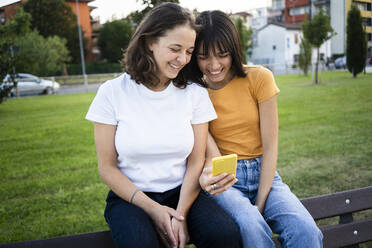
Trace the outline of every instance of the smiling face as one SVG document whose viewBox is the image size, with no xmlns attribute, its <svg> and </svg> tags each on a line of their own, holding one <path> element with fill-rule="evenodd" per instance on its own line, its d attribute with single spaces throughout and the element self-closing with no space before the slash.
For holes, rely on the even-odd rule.
<svg viewBox="0 0 372 248">
<path fill-rule="evenodd" d="M 159 37 L 157 40 L 149 45 L 149 50 L 152 51 L 157 67 L 157 75 L 160 80 L 160 86 L 167 85 L 170 79 L 176 78 L 181 69 L 190 61 L 192 53 L 194 49 L 194 45 L 196 37 L 196 32 L 190 26 L 186 24 L 186 25 L 177 26 L 172 29 L 167 31 L 164 36 Z"/>
<path fill-rule="evenodd" d="M 197 61 L 199 68 L 203 74 L 208 84 L 211 88 L 221 88 L 227 84 L 232 78 L 232 70 L 231 68 L 232 64 L 232 60 L 231 53 L 227 51 L 222 51 L 216 47 L 213 49 L 208 49 L 210 54 L 203 54 L 204 49 L 202 44 L 199 48 L 197 55 Z"/>
</svg>

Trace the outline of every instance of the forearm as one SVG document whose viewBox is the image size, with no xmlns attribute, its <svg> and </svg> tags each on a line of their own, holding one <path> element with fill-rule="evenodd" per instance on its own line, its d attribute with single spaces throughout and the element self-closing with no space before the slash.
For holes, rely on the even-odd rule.
<svg viewBox="0 0 372 248">
<path fill-rule="evenodd" d="M 200 192 L 199 177 L 201 173 L 203 163 L 199 162 L 198 164 L 194 164 L 194 165 L 189 164 L 184 177 L 183 183 L 181 189 L 179 201 L 176 209 L 181 215 L 186 216 L 192 204 L 195 200 Z"/>
<path fill-rule="evenodd" d="M 184 216 L 187 216 L 188 211 L 192 204 L 194 202 L 200 191 L 199 179 L 205 160 L 206 147 L 207 141 L 208 123 L 193 125 L 194 139 L 194 146 L 192 151 L 187 160 L 187 165 L 181 189 L 179 201 L 177 207 L 177 211 Z"/>
<path fill-rule="evenodd" d="M 276 101 L 276 96 L 273 97 L 264 102 L 259 104 L 261 137 L 263 150 L 263 154 L 261 164 L 261 169 L 259 185 L 257 196 L 256 204 L 261 213 L 263 212 L 266 200 L 271 188 L 276 169 L 277 158 L 278 150 L 278 117 Z"/>
<path fill-rule="evenodd" d="M 259 185 L 258 190 L 256 204 L 260 211 L 261 212 L 263 212 L 266 200 L 271 188 L 276 169 L 277 157 L 277 152 L 275 148 L 270 149 L 266 149 L 266 153 L 265 150 L 262 157 L 261 165 Z"/>
<path fill-rule="evenodd" d="M 106 185 L 117 195 L 124 200 L 129 202 L 131 197 L 133 198 L 131 203 L 143 209 L 146 213 L 150 214 L 151 210 L 155 208 L 153 207 L 159 203 L 154 201 L 141 191 L 135 193 L 134 198 L 132 195 L 137 189 L 136 185 L 135 185 L 115 166 L 109 165 L 104 166 L 98 166 L 100 176 Z"/>
<path fill-rule="evenodd" d="M 217 145 L 214 140 L 213 136 L 208 132 L 207 145 L 206 149 L 205 162 L 204 167 L 208 167 L 211 166 L 211 162 L 214 157 L 222 156 L 221 155 L 221 154 L 217 146 Z"/>
</svg>

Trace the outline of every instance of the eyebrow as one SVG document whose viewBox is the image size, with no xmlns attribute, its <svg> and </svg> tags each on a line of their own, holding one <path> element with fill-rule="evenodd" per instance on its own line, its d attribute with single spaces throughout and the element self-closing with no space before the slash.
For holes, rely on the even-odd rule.
<svg viewBox="0 0 372 248">
<path fill-rule="evenodd" d="M 182 48 L 182 45 L 178 44 L 171 44 L 168 46 L 176 46 Z M 193 46 L 191 47 L 187 48 L 189 49 L 193 49 L 196 47 Z"/>
</svg>

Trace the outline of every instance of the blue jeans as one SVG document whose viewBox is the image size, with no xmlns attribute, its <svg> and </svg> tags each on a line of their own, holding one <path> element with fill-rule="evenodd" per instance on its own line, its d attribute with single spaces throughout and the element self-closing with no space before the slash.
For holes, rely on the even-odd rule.
<svg viewBox="0 0 372 248">
<path fill-rule="evenodd" d="M 209 247 L 218 247 L 222 248 L 231 247 L 241 247 L 241 239 L 238 227 L 229 214 L 222 209 L 215 201 L 203 192 L 200 192 L 198 196 L 190 208 L 186 219 L 191 243 L 195 244 L 198 248 Z M 116 247 L 135 248 L 139 247 L 144 248 L 155 248 L 162 247 L 159 241 L 160 239 L 155 231 L 155 227 L 150 218 L 142 209 L 118 197 L 114 192 L 109 191 L 106 201 L 105 218 L 110 228 L 113 240 Z M 150 198 L 159 203 L 176 209 L 179 198 L 180 190 L 180 186 L 176 188 L 162 193 L 157 193 L 145 192 Z"/>
<path fill-rule="evenodd" d="M 238 160 L 237 173 L 238 182 L 233 187 L 214 198 L 233 218 L 239 225 L 244 247 L 256 247 L 269 248 L 275 246 L 272 240 L 272 232 L 279 234 L 278 240 L 281 242 L 283 248 L 289 247 L 316 248 L 321 248 L 323 235 L 309 213 L 296 196 L 292 193 L 287 185 L 283 183 L 281 178 L 276 171 L 271 190 L 266 201 L 263 216 L 255 205 L 259 182 L 261 162 L 261 157 L 253 159 Z"/>
</svg>

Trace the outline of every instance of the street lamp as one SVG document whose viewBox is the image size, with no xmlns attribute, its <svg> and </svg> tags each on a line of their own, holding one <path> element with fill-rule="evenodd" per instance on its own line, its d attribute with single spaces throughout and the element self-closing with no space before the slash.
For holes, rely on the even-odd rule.
<svg viewBox="0 0 372 248">
<path fill-rule="evenodd" d="M 76 0 L 76 8 L 78 24 L 79 41 L 80 47 L 81 62 L 82 66 L 82 74 L 83 74 L 85 90 L 88 91 L 87 82 L 87 78 L 85 68 L 85 62 L 83 46 L 82 35 L 80 23 L 80 14 L 78 0 Z"/>
</svg>

